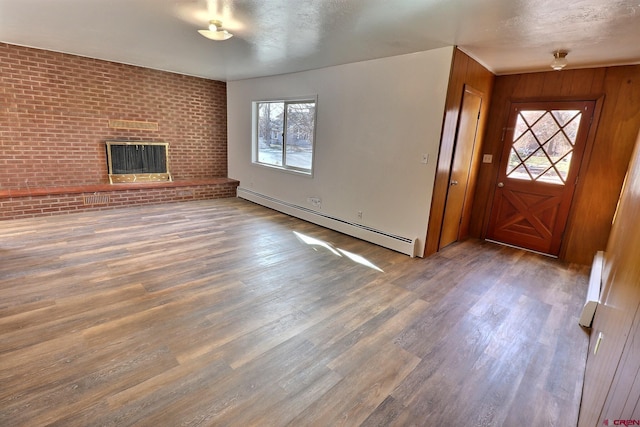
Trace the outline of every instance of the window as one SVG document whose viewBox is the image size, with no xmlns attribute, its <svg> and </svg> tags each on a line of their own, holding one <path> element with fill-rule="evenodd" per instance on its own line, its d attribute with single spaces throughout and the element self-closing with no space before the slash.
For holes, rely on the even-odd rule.
<svg viewBox="0 0 640 427">
<path fill-rule="evenodd" d="M 518 114 L 512 147 L 507 168 L 507 177 L 524 180 L 547 182 L 548 183 L 564 185 L 568 175 L 575 143 L 582 115 L 581 110 L 521 110 Z"/>
<path fill-rule="evenodd" d="M 303 100 L 279 101 L 267 101 L 255 102 L 255 112 L 254 133 L 255 137 L 254 158 L 254 163 L 294 171 L 311 174 L 313 162 L 316 100 Z"/>
</svg>

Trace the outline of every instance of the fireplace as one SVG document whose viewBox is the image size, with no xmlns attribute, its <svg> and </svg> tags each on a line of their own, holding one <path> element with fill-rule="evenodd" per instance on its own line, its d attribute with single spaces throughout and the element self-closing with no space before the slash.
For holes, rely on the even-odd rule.
<svg viewBox="0 0 640 427">
<path fill-rule="evenodd" d="M 165 181 L 172 181 L 168 163 L 168 150 L 169 144 L 164 142 L 122 141 L 106 141 L 108 172 L 110 183 L 152 182 Z"/>
</svg>

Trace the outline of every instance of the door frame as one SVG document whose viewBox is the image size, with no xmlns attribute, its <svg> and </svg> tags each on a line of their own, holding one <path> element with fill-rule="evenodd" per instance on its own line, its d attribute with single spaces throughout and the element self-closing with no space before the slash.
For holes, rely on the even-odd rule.
<svg viewBox="0 0 640 427">
<path fill-rule="evenodd" d="M 565 236 L 569 234 L 574 225 L 575 210 L 576 201 L 578 197 L 583 190 L 583 184 L 584 180 L 581 178 L 588 169 L 593 150 L 600 118 L 604 102 L 605 94 L 597 96 L 542 97 L 512 98 L 504 105 L 501 115 L 505 112 L 509 112 L 515 103 L 570 101 L 593 101 L 595 105 L 592 120 L 588 132 L 584 152 L 577 176 L 577 181 L 574 190 L 574 194 L 570 206 L 567 221 L 564 232 Z M 485 195 L 486 201 L 485 210 L 483 216 L 483 224 L 481 238 L 486 239 L 487 234 L 490 222 L 490 216 L 498 180 L 502 158 L 504 154 L 504 139 L 508 118 L 508 114 L 504 114 L 504 121 L 500 124 L 502 127 L 502 139 L 499 156 L 492 163 L 492 168 L 490 188 L 489 192 Z M 563 237 L 557 259 L 564 260 L 566 255 L 566 241 Z"/>
</svg>

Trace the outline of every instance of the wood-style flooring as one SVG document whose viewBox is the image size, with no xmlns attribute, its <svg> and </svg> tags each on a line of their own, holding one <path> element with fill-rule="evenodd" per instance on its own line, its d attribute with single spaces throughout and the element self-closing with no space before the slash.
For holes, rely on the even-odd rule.
<svg viewBox="0 0 640 427">
<path fill-rule="evenodd" d="M 589 336 L 576 323 L 586 292 L 588 269 L 519 250 L 474 240 L 456 244 L 427 259 L 415 259 L 287 216 L 240 199 L 221 199 L 0 222 L 0 425 L 5 426 L 479 426 L 569 426 L 576 424 Z"/>
</svg>

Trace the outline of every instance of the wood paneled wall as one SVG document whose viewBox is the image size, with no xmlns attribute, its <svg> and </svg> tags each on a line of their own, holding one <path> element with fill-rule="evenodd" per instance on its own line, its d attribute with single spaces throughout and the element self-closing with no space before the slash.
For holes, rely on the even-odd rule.
<svg viewBox="0 0 640 427">
<path fill-rule="evenodd" d="M 640 222 L 637 217 L 640 210 L 640 137 L 639 136 L 632 162 L 605 253 L 605 266 L 603 270 L 603 289 L 600 303 L 597 309 L 590 340 L 590 350 L 588 354 L 580 416 L 579 427 L 602 426 L 605 419 L 614 420 L 640 419 L 640 335 Z M 601 333 L 602 338 L 596 354 L 594 355 L 595 346 Z"/>
<path fill-rule="evenodd" d="M 484 67 L 459 49 L 455 49 L 454 54 L 445 107 L 439 154 L 427 233 L 424 256 L 434 254 L 438 249 L 444 214 L 446 199 L 459 119 L 459 114 L 464 92 L 465 84 L 483 94 L 483 105 L 479 122 L 478 139 L 475 145 L 469 182 L 469 189 L 474 189 L 480 162 L 480 155 L 485 126 L 487 122 L 494 80 L 494 75 Z"/>
<path fill-rule="evenodd" d="M 640 127 L 640 66 L 623 66 L 500 76 L 496 77 L 488 123 L 484 140 L 483 154 L 493 154 L 493 163 L 480 165 L 470 231 L 472 236 L 485 237 L 502 147 L 502 136 L 508 113 L 511 100 L 591 99 L 599 101 L 594 122 L 583 161 L 565 235 L 561 246 L 560 258 L 572 262 L 590 264 L 596 251 L 605 248 L 618 198 L 637 132 Z"/>
</svg>

